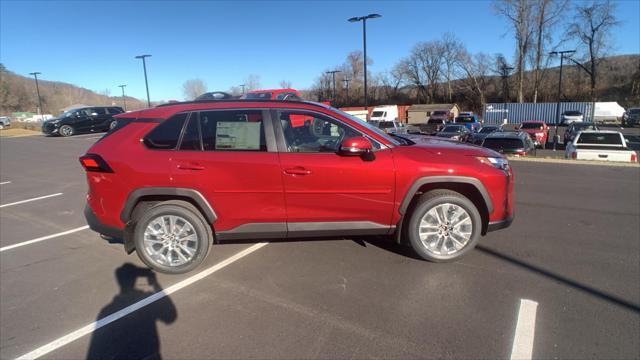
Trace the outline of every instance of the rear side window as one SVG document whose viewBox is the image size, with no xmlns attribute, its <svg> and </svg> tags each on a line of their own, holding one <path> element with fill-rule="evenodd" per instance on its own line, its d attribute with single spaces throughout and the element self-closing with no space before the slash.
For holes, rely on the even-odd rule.
<svg viewBox="0 0 640 360">
<path fill-rule="evenodd" d="M 592 144 L 615 145 L 623 145 L 622 140 L 620 135 L 615 133 L 581 133 L 577 141 L 577 144 Z"/>
<path fill-rule="evenodd" d="M 121 108 L 115 107 L 109 107 L 108 110 L 110 114 L 119 114 L 124 112 Z"/>
<path fill-rule="evenodd" d="M 166 150 L 175 149 L 178 143 L 181 131 L 188 114 L 186 113 L 182 113 L 173 116 L 155 127 L 143 140 L 146 146 L 152 149 L 162 149 Z"/>
<path fill-rule="evenodd" d="M 182 140 L 180 146 L 180 150 L 193 151 L 197 151 L 202 150 L 200 133 L 200 129 L 198 119 L 198 112 L 192 114 L 185 129 Z"/>
<path fill-rule="evenodd" d="M 97 113 L 99 115 L 106 115 L 106 111 L 105 108 L 92 108 L 91 111 L 93 113 Z"/>
<path fill-rule="evenodd" d="M 200 113 L 200 123 L 202 138 L 202 142 L 204 150 L 213 151 L 267 151 L 264 130 L 262 110 L 234 110 L 232 111 L 206 111 Z"/>
<path fill-rule="evenodd" d="M 483 146 L 494 150 L 511 150 L 524 148 L 524 144 L 522 140 L 518 139 L 500 138 L 488 138 L 484 140 Z"/>
</svg>

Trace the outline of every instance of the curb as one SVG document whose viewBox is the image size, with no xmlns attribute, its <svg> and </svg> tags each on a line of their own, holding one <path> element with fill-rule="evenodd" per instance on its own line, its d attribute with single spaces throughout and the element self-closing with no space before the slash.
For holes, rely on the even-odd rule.
<svg viewBox="0 0 640 360">
<path fill-rule="evenodd" d="M 554 158 L 527 158 L 507 156 L 508 160 L 511 161 L 547 163 L 558 164 L 584 165 L 597 166 L 624 167 L 636 168 L 640 168 L 640 164 L 636 163 L 609 162 L 603 161 L 577 160 L 573 160 Z"/>
</svg>

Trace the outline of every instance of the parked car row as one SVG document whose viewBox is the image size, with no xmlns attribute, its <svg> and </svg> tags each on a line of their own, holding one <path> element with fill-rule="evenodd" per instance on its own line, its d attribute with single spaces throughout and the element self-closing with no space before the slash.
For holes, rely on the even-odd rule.
<svg viewBox="0 0 640 360">
<path fill-rule="evenodd" d="M 570 143 L 566 146 L 565 153 L 565 158 L 577 160 L 592 160 L 607 161 L 630 162 L 634 163 L 638 161 L 637 153 L 633 150 L 629 149 L 627 141 L 622 133 L 614 131 L 588 130 L 578 132 Z"/>
</svg>

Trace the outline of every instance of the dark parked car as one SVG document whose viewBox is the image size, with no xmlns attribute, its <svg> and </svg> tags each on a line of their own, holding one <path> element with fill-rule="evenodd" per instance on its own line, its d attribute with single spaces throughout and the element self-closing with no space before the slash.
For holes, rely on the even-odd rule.
<svg viewBox="0 0 640 360">
<path fill-rule="evenodd" d="M 577 122 L 575 123 L 571 123 L 567 128 L 564 134 L 564 144 L 566 145 L 570 143 L 575 137 L 578 132 L 585 130 L 599 130 L 599 128 L 596 124 L 589 122 Z"/>
<path fill-rule="evenodd" d="M 535 155 L 536 147 L 528 134 L 523 132 L 494 132 L 486 137 L 482 144 L 482 146 L 507 155 L 524 156 L 531 154 Z"/>
<path fill-rule="evenodd" d="M 471 135 L 471 131 L 467 127 L 463 125 L 447 125 L 440 131 L 435 135 L 438 137 L 443 137 L 462 142 L 466 142 L 470 135 Z"/>
<path fill-rule="evenodd" d="M 215 100 L 170 104 L 117 116 L 118 126 L 90 148 L 79 160 L 87 172 L 88 192 L 85 216 L 91 229 L 123 241 L 126 252 L 136 251 L 148 267 L 167 273 L 183 273 L 194 269 L 204 260 L 212 244 L 226 240 L 269 239 L 333 236 L 394 235 L 397 242 L 410 244 L 420 257 L 437 262 L 452 261 L 471 251 L 486 232 L 508 227 L 513 218 L 513 173 L 506 159 L 495 151 L 444 140 L 427 141 L 419 144 L 390 136 L 374 126 L 337 109 L 311 102 L 262 100 L 238 101 L 219 101 Z M 295 116 L 311 117 L 311 121 L 297 122 Z"/>
<path fill-rule="evenodd" d="M 56 118 L 44 121 L 42 125 L 42 132 L 46 135 L 53 135 L 70 136 L 75 134 L 91 132 L 100 132 L 107 131 L 115 127 L 118 122 L 112 117 L 124 112 L 122 108 L 113 106 L 108 107 L 104 106 L 94 106 L 68 110 Z"/>
<path fill-rule="evenodd" d="M 481 145 L 485 138 L 490 134 L 497 131 L 502 131 L 502 125 L 488 125 L 481 128 L 475 133 L 471 134 L 468 141 L 472 143 L 477 145 Z"/>
<path fill-rule="evenodd" d="M 636 107 L 634 108 L 630 108 L 624 113 L 623 117 L 623 121 L 622 125 L 625 126 L 632 127 L 635 125 L 640 125 L 640 107 Z"/>
</svg>

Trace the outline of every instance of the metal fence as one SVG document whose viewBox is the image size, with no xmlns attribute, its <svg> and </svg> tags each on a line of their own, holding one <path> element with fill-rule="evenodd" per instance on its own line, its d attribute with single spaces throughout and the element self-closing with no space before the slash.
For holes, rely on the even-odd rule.
<svg viewBox="0 0 640 360">
<path fill-rule="evenodd" d="M 508 124 L 518 124 L 524 121 L 531 120 L 541 120 L 548 124 L 555 124 L 556 119 L 557 103 L 491 103 L 485 105 L 483 115 L 484 124 L 502 124 L 505 118 Z M 560 109 L 559 114 L 569 110 L 576 110 L 581 112 L 584 116 L 584 121 L 593 121 L 594 102 L 565 102 L 560 104 Z"/>
</svg>

